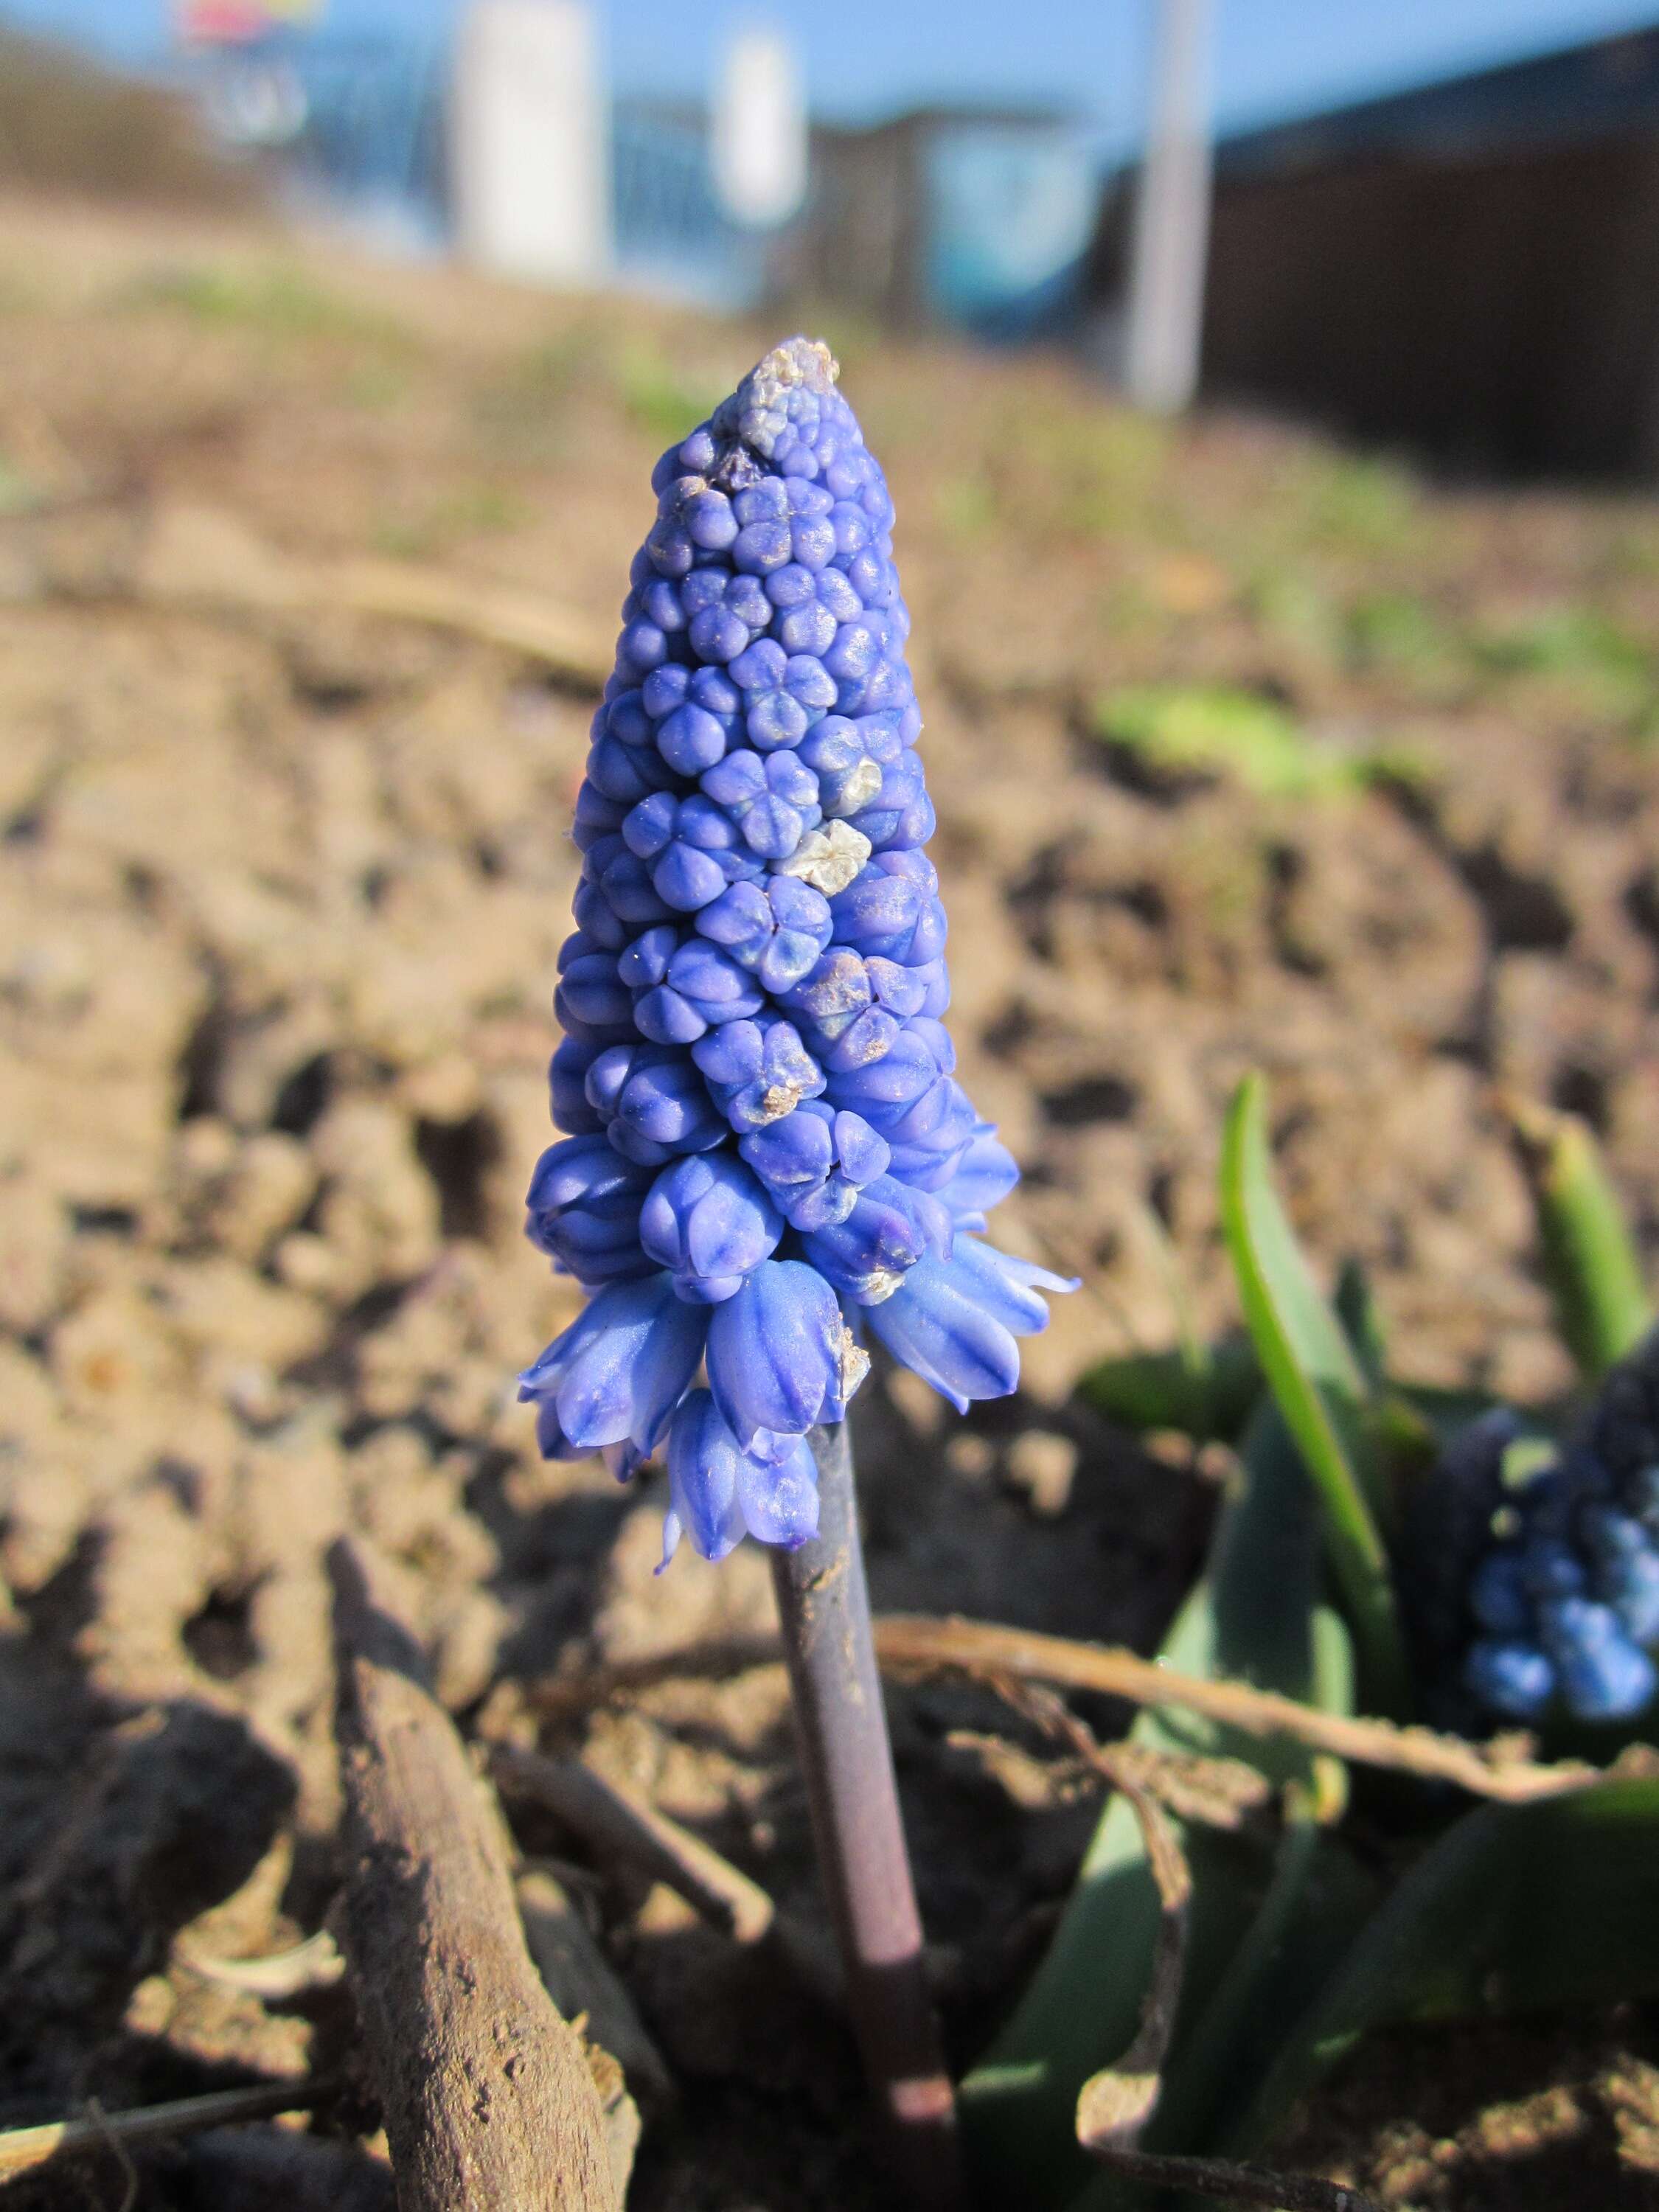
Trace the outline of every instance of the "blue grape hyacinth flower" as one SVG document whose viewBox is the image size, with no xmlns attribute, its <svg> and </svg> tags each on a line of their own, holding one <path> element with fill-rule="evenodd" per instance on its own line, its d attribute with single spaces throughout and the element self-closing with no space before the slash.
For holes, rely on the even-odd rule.
<svg viewBox="0 0 1659 2212">
<path fill-rule="evenodd" d="M 1447 1717 L 1456 1721 L 1469 1704 L 1487 1723 L 1538 1722 L 1559 1710 L 1584 1723 L 1627 1722 L 1647 1709 L 1659 1690 L 1659 1332 L 1609 1375 L 1577 1434 L 1562 1449 L 1530 1433 L 1507 1408 L 1490 1413 L 1454 1440 L 1418 1500 L 1408 1584 L 1421 1645 Z"/>
<path fill-rule="evenodd" d="M 1018 1182 L 1017 1165 L 958 1084 L 947 1030 L 946 917 L 925 846 L 935 823 L 916 743 L 923 726 L 904 652 L 910 624 L 892 557 L 893 504 L 823 345 L 798 337 L 776 349 L 653 472 L 658 515 L 632 567 L 614 671 L 596 716 L 573 833 L 583 862 L 554 1006 L 564 1034 L 550 1071 L 556 1142 L 537 1164 L 527 1198 L 526 1234 L 588 1294 L 584 1312 L 520 1378 L 548 1457 L 599 1449 L 624 1479 L 665 1444 L 671 1491 L 664 1564 L 682 1534 L 712 1560 L 743 1538 L 793 1547 L 816 1533 L 817 1498 L 808 1431 L 841 1419 L 869 1367 L 863 1327 L 960 1409 L 1018 1387 L 1019 1338 L 1047 1325 L 1044 1296 L 1076 1285 L 982 1242 L 988 1211 Z"/>
</svg>

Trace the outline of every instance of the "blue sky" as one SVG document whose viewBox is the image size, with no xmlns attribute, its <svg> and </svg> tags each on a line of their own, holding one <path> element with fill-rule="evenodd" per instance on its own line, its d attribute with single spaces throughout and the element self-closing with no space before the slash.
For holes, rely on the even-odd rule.
<svg viewBox="0 0 1659 2212">
<path fill-rule="evenodd" d="M 835 118 L 866 119 L 921 101 L 999 99 L 1066 101 L 1080 110 L 1103 146 L 1119 147 L 1134 137 L 1141 107 L 1151 0 L 779 0 L 769 9 L 752 0 L 598 0 L 619 90 L 688 94 L 705 85 L 725 27 L 765 14 L 798 28 L 814 109 Z M 1215 102 L 1222 126 L 1285 116 L 1474 66 L 1659 21 L 1659 0 L 1216 0 Z M 0 0 L 0 17 L 88 42 L 127 59 L 152 60 L 166 50 L 167 0 Z M 324 0 L 328 21 L 339 28 L 441 37 L 457 12 L 458 0 Z"/>
</svg>

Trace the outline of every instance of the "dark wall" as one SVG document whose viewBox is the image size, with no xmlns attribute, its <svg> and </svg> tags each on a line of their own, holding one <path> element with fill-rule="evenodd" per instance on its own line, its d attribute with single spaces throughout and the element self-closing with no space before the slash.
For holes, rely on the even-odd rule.
<svg viewBox="0 0 1659 2212">
<path fill-rule="evenodd" d="M 859 132 L 822 126 L 813 131 L 811 150 L 812 191 L 805 214 L 782 242 L 774 262 L 775 289 L 784 298 L 848 307 L 884 328 L 915 327 L 927 320 L 921 125 L 910 118 Z"/>
<path fill-rule="evenodd" d="M 1436 161 L 1363 155 L 1302 173 L 1219 179 L 1215 204 L 1205 331 L 1206 383 L 1212 392 L 1294 406 L 1362 434 L 1413 443 L 1469 465 L 1618 473 L 1659 471 L 1659 136 L 1636 135 L 1480 159 Z"/>
</svg>

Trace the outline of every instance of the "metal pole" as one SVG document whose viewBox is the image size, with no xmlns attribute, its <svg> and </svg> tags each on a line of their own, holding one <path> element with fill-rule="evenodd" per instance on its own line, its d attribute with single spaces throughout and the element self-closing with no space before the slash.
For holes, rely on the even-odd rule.
<svg viewBox="0 0 1659 2212">
<path fill-rule="evenodd" d="M 898 1807 L 893 1763 L 875 1660 L 848 1431 L 842 1424 L 815 1429 L 810 1439 L 819 1472 L 820 1523 L 818 1537 L 794 1552 L 773 1552 L 774 1578 L 819 1864 L 842 1953 L 850 2018 L 910 2203 L 943 2209 L 958 2203 L 961 2185 L 954 2099 L 923 1966 L 922 1935 Z"/>
<path fill-rule="evenodd" d="M 1130 278 L 1125 383 L 1135 403 L 1159 414 L 1180 412 L 1191 402 L 1198 385 L 1210 210 L 1212 161 L 1208 85 L 1212 0 L 1158 0 L 1151 117 L 1137 198 Z"/>
</svg>

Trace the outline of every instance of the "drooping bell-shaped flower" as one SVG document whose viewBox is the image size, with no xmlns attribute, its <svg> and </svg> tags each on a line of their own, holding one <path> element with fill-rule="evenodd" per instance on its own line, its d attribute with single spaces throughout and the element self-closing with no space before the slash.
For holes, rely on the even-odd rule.
<svg viewBox="0 0 1659 2212">
<path fill-rule="evenodd" d="M 1072 1285 L 993 1251 L 976 1234 L 1018 1171 L 957 1080 L 949 1034 L 945 911 L 925 845 L 934 823 L 917 741 L 923 726 L 904 652 L 910 625 L 892 558 L 892 502 L 823 347 L 797 337 L 769 355 L 710 418 L 662 457 L 652 478 L 659 511 L 632 567 L 614 671 L 598 712 L 572 835 L 583 862 L 554 1005 L 565 1034 L 550 1072 L 553 1120 L 563 1136 L 538 1162 L 526 1206 L 530 1237 L 591 1294 L 586 1310 L 521 1379 L 550 1457 L 600 1447 L 623 1477 L 670 1435 L 670 1552 L 681 1530 L 711 1559 L 748 1534 L 773 1545 L 801 1542 L 817 1524 L 810 1429 L 841 1419 L 867 1366 L 859 1321 L 958 1406 L 1016 1387 L 1018 1336 L 1045 1323 L 1042 1292 Z"/>
<path fill-rule="evenodd" d="M 1018 1336 L 1038 1332 L 1047 1325 L 1047 1308 L 1038 1291 L 1063 1292 L 1076 1287 L 1075 1281 L 1000 1253 L 969 1236 L 958 1236 L 948 1260 L 924 1259 L 908 1272 L 891 1297 L 871 1308 L 868 1324 L 892 1354 L 965 1413 L 970 1401 L 1009 1395 L 1018 1386 Z"/>
<path fill-rule="evenodd" d="M 693 1376 L 702 1352 L 707 1318 L 702 1309 L 677 1298 L 671 1277 L 659 1272 L 635 1281 L 611 1285 L 593 1297 L 576 1319 L 519 1378 L 521 1399 L 554 1402 L 561 1432 L 577 1447 L 594 1448 L 629 1440 L 644 1454 L 655 1449 Z"/>
<path fill-rule="evenodd" d="M 684 1534 L 703 1559 L 720 1559 L 747 1534 L 763 1542 L 794 1548 L 817 1533 L 818 1502 L 815 1463 L 804 1436 L 781 1439 L 776 1455 L 741 1447 L 708 1389 L 689 1391 L 674 1417 L 668 1448 L 671 1503 L 664 1529 L 664 1567 Z"/>
<path fill-rule="evenodd" d="M 711 1312 L 706 1356 L 710 1388 L 725 1419 L 745 1449 L 760 1431 L 797 1436 L 821 1422 L 839 1420 L 869 1363 L 853 1339 L 833 1289 L 818 1271 L 801 1260 L 764 1261 L 736 1294 Z"/>
</svg>

